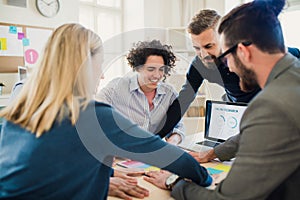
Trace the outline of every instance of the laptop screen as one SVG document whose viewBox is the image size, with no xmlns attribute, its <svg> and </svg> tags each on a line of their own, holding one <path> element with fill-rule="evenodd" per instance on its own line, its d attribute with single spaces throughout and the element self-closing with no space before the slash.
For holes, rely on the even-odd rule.
<svg viewBox="0 0 300 200">
<path fill-rule="evenodd" d="M 205 127 L 205 138 L 211 140 L 219 142 L 223 142 L 230 137 L 235 135 L 239 133 L 239 127 L 242 116 L 248 105 L 244 103 L 235 103 L 229 102 L 215 101 L 207 100 L 206 103 Z"/>
</svg>

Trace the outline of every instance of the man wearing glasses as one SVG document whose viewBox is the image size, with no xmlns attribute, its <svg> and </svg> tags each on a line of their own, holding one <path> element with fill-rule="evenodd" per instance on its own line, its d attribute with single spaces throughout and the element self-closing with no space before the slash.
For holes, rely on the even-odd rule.
<svg viewBox="0 0 300 200">
<path fill-rule="evenodd" d="M 186 77 L 186 82 L 183 86 L 178 97 L 169 108 L 167 112 L 166 118 L 162 121 L 157 130 L 157 134 L 163 137 L 170 132 L 179 121 L 195 97 L 199 88 L 205 78 L 210 82 L 219 84 L 220 86 L 224 87 L 227 98 L 224 100 L 235 102 L 243 102 L 247 103 L 262 89 L 258 86 L 246 92 L 241 90 L 239 80 L 240 79 L 234 72 L 230 72 L 225 62 L 221 62 L 225 56 L 221 56 L 219 60 L 215 59 L 221 54 L 221 49 L 219 41 L 219 36 L 216 29 L 221 16 L 216 11 L 208 9 L 204 9 L 194 16 L 188 26 L 188 31 L 190 34 L 195 52 L 197 55 L 192 62 Z M 204 152 L 192 152 L 190 153 L 194 158 L 200 162 L 207 162 L 215 158 L 218 158 L 223 161 L 233 159 L 237 151 L 240 136 L 236 135 L 229 139 L 224 143 L 211 150 Z M 295 48 L 288 48 L 289 52 L 295 56 L 300 57 L 299 49 Z M 225 55 L 236 49 L 236 47 L 231 48 Z"/>
<path fill-rule="evenodd" d="M 218 29 L 224 54 L 216 59 L 220 62 L 225 57 L 230 70 L 239 76 L 241 84 L 243 90 L 256 88 L 258 84 L 263 89 L 251 102 L 245 112 L 240 125 L 240 143 L 236 158 L 228 175 L 213 191 L 184 180 L 177 181 L 172 188 L 172 196 L 176 199 L 212 199 L 217 200 L 225 199 L 236 200 L 240 199 L 271 200 L 290 200 L 299 199 L 300 167 L 300 108 L 298 104 L 300 97 L 300 61 L 286 52 L 281 26 L 277 16 L 281 11 L 285 3 L 285 0 L 277 0 L 269 1 L 258 0 L 242 5 L 234 9 L 223 18 Z M 153 172 L 148 180 L 157 185 L 167 179 L 162 175 L 158 176 Z"/>
</svg>

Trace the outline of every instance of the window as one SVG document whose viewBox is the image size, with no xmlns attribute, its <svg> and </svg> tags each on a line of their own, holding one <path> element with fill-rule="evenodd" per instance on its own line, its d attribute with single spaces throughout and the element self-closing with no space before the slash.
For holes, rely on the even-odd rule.
<svg viewBox="0 0 300 200">
<path fill-rule="evenodd" d="M 280 16 L 280 19 L 284 35 L 285 40 L 285 44 L 289 47 L 295 47 L 300 48 L 300 44 L 299 29 L 297 25 L 300 17 L 300 7 L 298 7 L 298 9 L 288 10 L 284 11 Z"/>
<path fill-rule="evenodd" d="M 120 34 L 122 31 L 122 9 L 121 0 L 80 0 L 79 17 L 79 22 L 88 28 L 92 29 L 99 34 L 104 41 L 117 34 Z"/>
<path fill-rule="evenodd" d="M 283 10 L 279 16 L 280 21 L 282 26 L 285 42 L 286 46 L 291 47 L 295 47 L 300 48 L 300 40 L 298 28 L 297 24 L 300 17 L 300 0 L 287 0 L 285 8 Z M 236 6 L 242 4 L 240 3 L 245 3 L 253 1 L 254 0 L 226 0 L 225 5 L 225 14 L 229 12 L 230 10 Z"/>
<path fill-rule="evenodd" d="M 114 36 L 117 36 L 123 32 L 123 6 L 121 0 L 80 0 L 79 15 L 79 23 L 92 30 L 99 34 L 102 39 L 104 44 L 107 43 L 112 43 Z M 121 59 L 119 53 L 113 52 L 103 52 L 110 55 L 106 56 L 112 59 L 111 61 L 105 60 L 106 63 L 111 63 L 107 66 L 104 66 L 104 80 L 101 80 L 100 88 L 102 87 L 112 79 L 118 76 L 122 76 L 128 71 L 126 63 L 121 55 Z"/>
</svg>

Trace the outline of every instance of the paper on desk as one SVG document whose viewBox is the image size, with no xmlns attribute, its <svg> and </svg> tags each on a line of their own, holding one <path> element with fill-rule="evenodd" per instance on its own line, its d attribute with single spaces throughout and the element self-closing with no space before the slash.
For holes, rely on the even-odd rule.
<svg viewBox="0 0 300 200">
<path fill-rule="evenodd" d="M 210 175 L 218 174 L 224 171 L 222 170 L 220 170 L 212 168 L 207 168 L 208 171 Z"/>
<path fill-rule="evenodd" d="M 120 167 L 131 168 L 143 169 L 145 171 L 156 171 L 160 170 L 160 169 L 154 166 L 149 165 L 138 161 L 130 160 L 125 160 L 127 161 L 122 161 L 117 163 L 117 165 L 122 166 Z"/>
<path fill-rule="evenodd" d="M 219 170 L 226 171 L 224 172 L 229 172 L 231 167 L 230 165 L 219 164 L 215 166 L 212 168 Z"/>
</svg>

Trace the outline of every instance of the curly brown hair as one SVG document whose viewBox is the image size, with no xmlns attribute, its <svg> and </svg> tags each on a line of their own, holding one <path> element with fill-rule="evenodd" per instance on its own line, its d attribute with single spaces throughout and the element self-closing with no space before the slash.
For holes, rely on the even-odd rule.
<svg viewBox="0 0 300 200">
<path fill-rule="evenodd" d="M 175 66 L 176 58 L 176 57 L 172 51 L 172 46 L 168 45 L 164 45 L 158 40 L 154 40 L 150 41 L 140 41 L 133 45 L 132 49 L 129 52 L 127 56 L 128 63 L 132 68 L 135 71 L 144 65 L 148 57 L 152 55 L 158 56 L 162 56 L 164 61 L 165 68 L 164 73 L 164 77 L 163 82 L 166 78 L 166 77 L 170 75 L 170 73 L 171 69 Z"/>
</svg>

